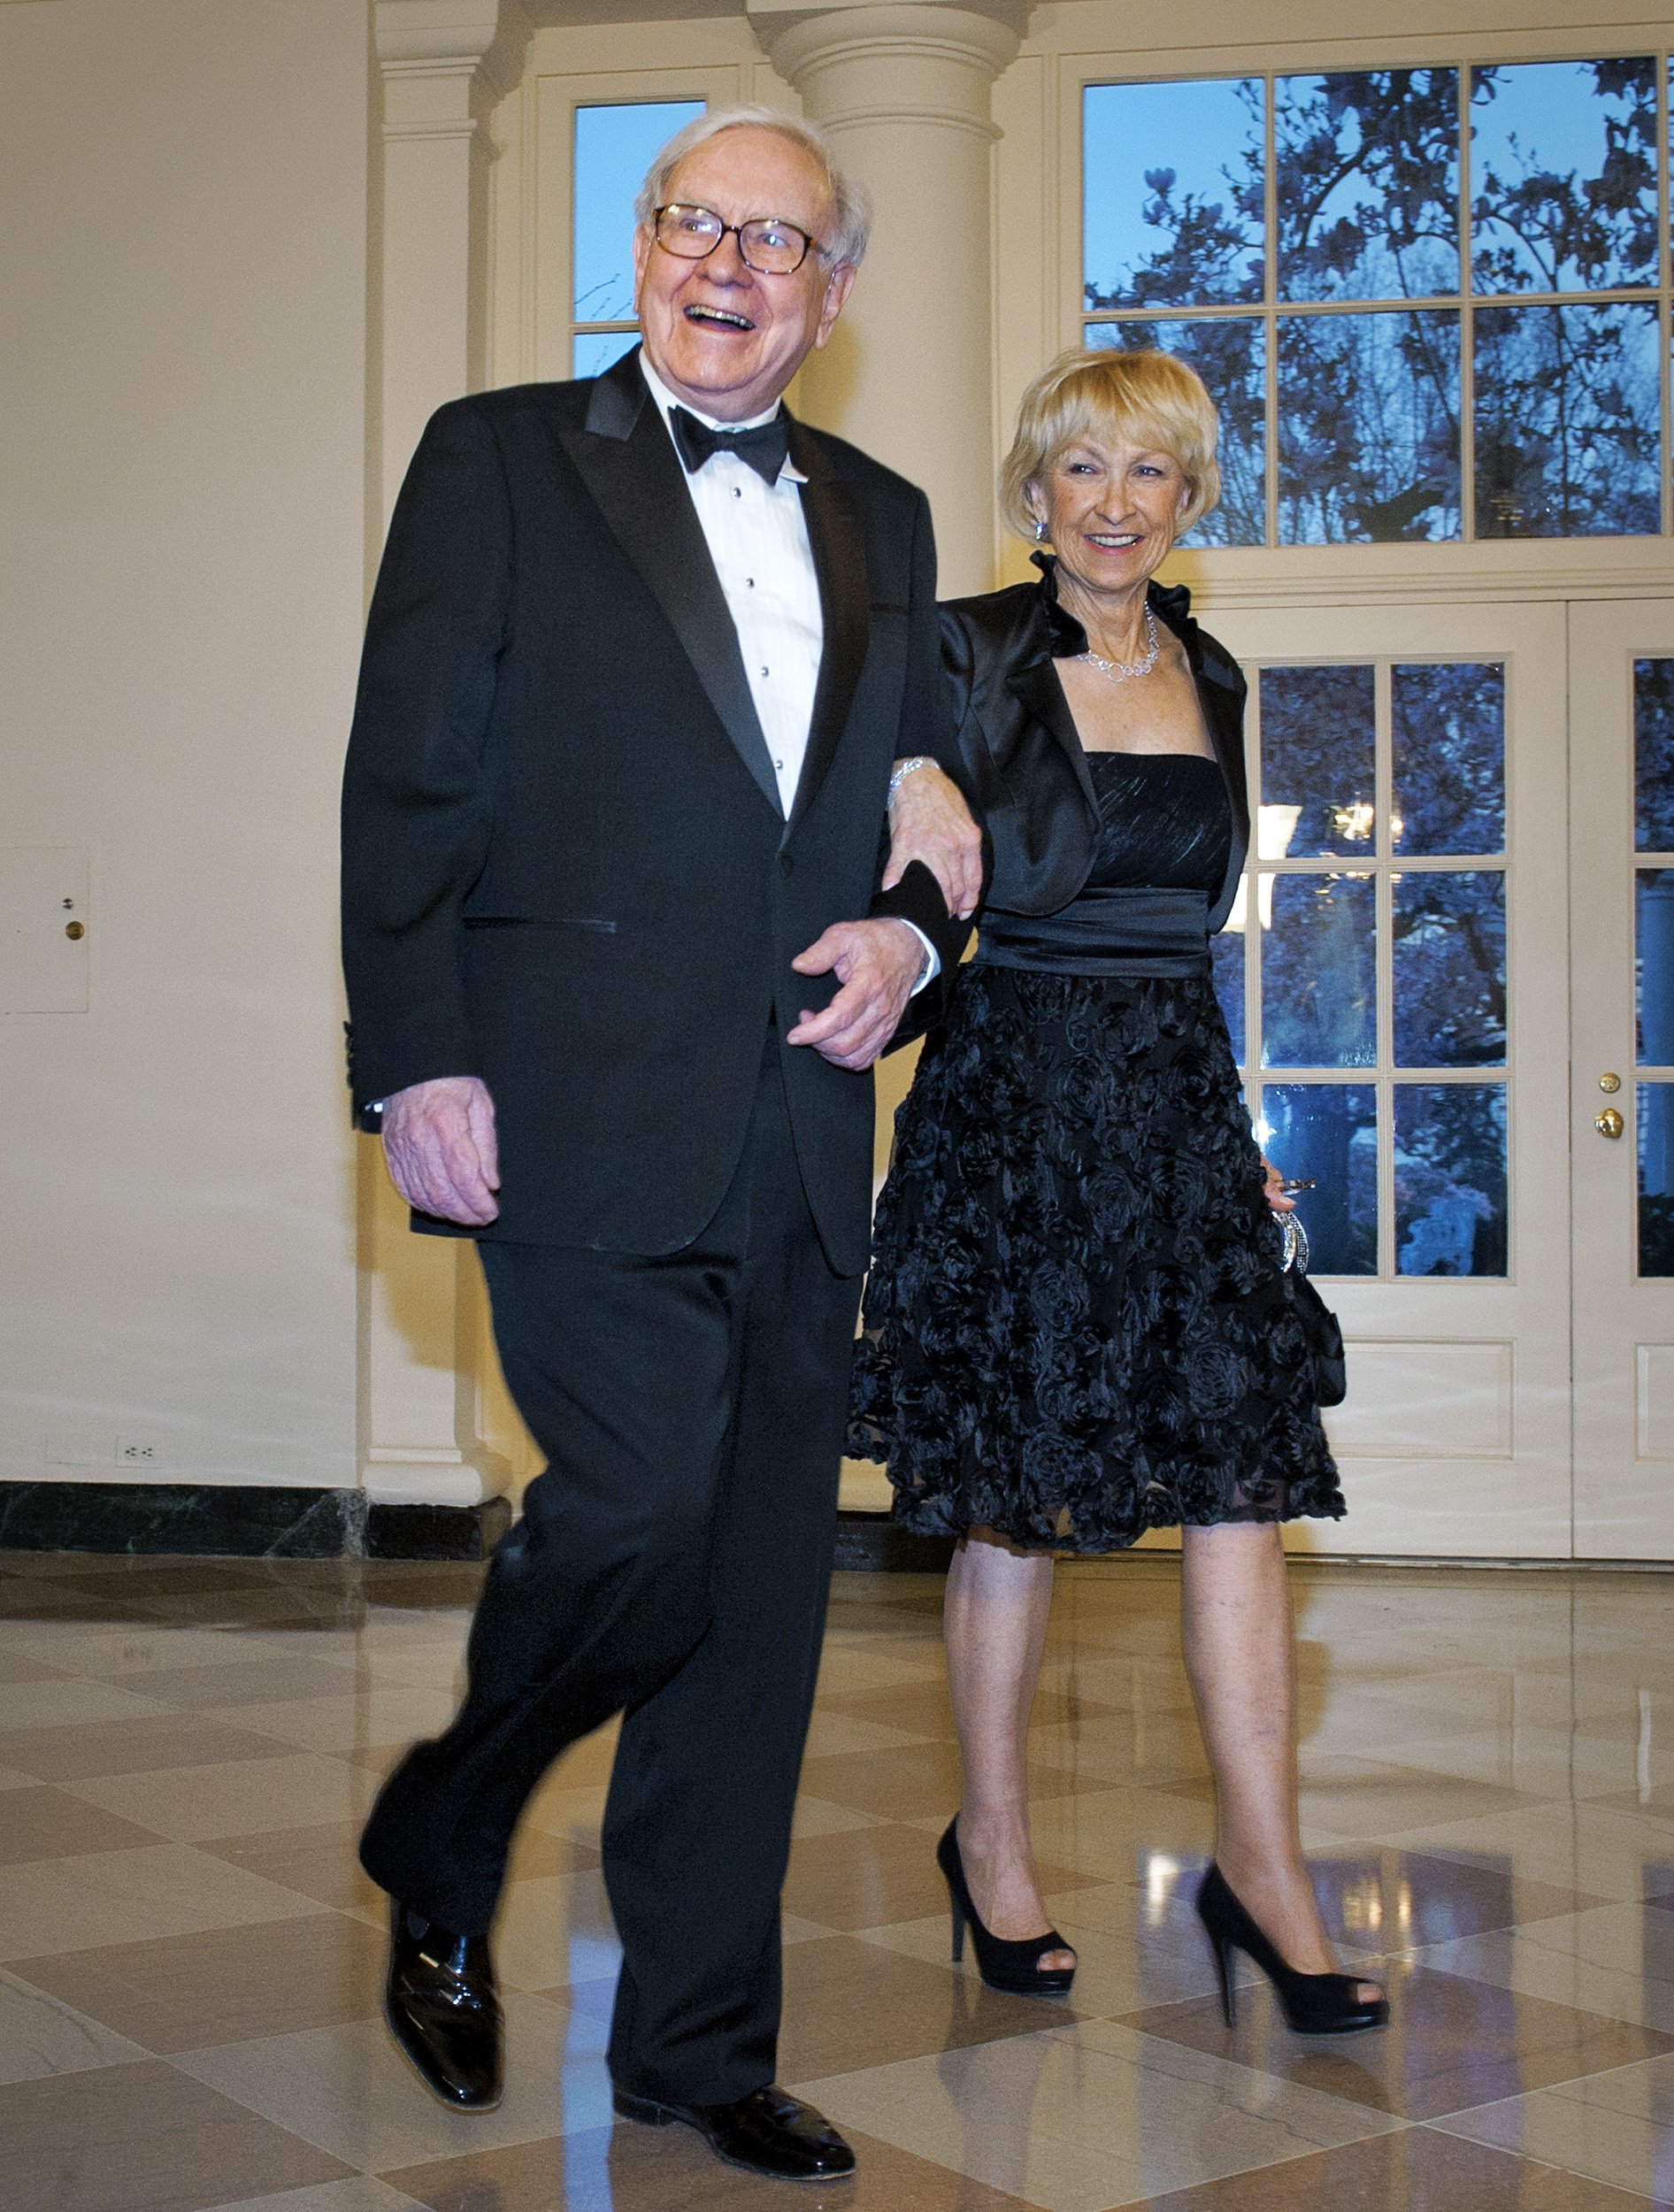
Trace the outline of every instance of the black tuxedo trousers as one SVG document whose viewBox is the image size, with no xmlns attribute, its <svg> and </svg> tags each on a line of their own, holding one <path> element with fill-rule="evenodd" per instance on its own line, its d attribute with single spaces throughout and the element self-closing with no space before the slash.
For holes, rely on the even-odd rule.
<svg viewBox="0 0 1674 2212">
<path fill-rule="evenodd" d="M 744 1155 L 718 1212 L 692 1244 L 652 1258 L 495 1240 L 480 1246 L 508 1387 L 550 1463 L 525 1494 L 521 1521 L 495 1555 L 470 1637 L 465 1703 L 445 1736 L 416 1747 L 385 1787 L 362 1843 L 371 1877 L 422 1914 L 464 1933 L 488 1928 L 515 1824 L 530 1793 L 564 1747 L 626 1708 L 603 1825 L 604 1876 L 624 1953 L 609 2058 L 618 2087 L 680 2103 L 729 2102 L 772 2079 L 780 2001 L 779 1893 L 824 1626 L 858 1278 L 834 1274 L 825 1257 L 795 1157 L 779 1042 L 767 1040 Z"/>
</svg>

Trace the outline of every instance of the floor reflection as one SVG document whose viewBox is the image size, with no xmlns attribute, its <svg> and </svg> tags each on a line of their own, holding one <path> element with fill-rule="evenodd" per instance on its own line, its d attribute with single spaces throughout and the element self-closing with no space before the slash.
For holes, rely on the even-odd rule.
<svg viewBox="0 0 1674 2212">
<path fill-rule="evenodd" d="M 382 1912 L 353 1855 L 357 1824 L 398 1748 L 450 1709 L 477 1569 L 386 1564 L 0 1555 L 0 2117 L 6 2212 L 645 2212 L 790 2204 L 850 2212 L 1340 2211 L 1624 2212 L 1674 2203 L 1674 1585 L 1662 1576 L 1298 1569 L 1306 1837 L 1322 1908 L 1340 1945 L 1391 1987 L 1389 2031 L 1335 2044 L 1292 2038 L 1249 1970 L 1229 2033 L 1190 1902 L 1210 1835 L 1210 1796 L 1178 1649 L 1176 1572 L 1156 1555 L 1063 1573 L 1032 1745 L 1033 1820 L 1051 1911 L 1082 1960 L 1067 2004 L 1001 1997 L 949 1962 L 946 1900 L 932 1857 L 958 1774 L 931 1578 L 840 1576 L 787 1885 L 784 2077 L 837 2118 L 862 2153 L 858 2181 L 824 2192 L 773 2187 L 720 2166 L 689 2131 L 613 2124 L 603 2056 L 618 1955 L 598 1863 L 611 1732 L 581 1744 L 544 1784 L 519 1839 L 498 1945 L 513 2045 L 505 2105 L 475 2121 L 434 2107 L 392 2055 L 377 2011 Z"/>
</svg>

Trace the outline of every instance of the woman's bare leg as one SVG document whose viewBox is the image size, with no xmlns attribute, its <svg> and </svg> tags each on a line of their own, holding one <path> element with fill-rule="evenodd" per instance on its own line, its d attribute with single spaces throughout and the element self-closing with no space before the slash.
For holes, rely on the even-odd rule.
<svg viewBox="0 0 1674 2212">
<path fill-rule="evenodd" d="M 994 1935 L 1021 1941 L 1047 1932 L 1050 1925 L 1034 1879 L 1027 1824 L 1026 1738 L 1050 1605 L 1054 1562 L 1049 1555 L 1021 1553 L 987 1531 L 975 1530 L 956 1548 L 947 1581 L 944 1623 L 950 1692 L 964 1766 L 964 1787 L 956 1834 L 966 1878 L 978 1913 Z M 1040 1965 L 1048 1971 L 1074 1966 L 1073 1951 L 1044 1954 Z"/>
<path fill-rule="evenodd" d="M 1293 1616 L 1279 1529 L 1271 1523 L 1183 1529 L 1182 1624 L 1186 1662 L 1217 1786 L 1216 1858 L 1229 1885 L 1285 1960 L 1294 1970 L 1309 1974 L 1337 1970 L 1338 1962 L 1316 1904 L 1302 1851 L 1299 1828 L 1295 1656 Z"/>
</svg>

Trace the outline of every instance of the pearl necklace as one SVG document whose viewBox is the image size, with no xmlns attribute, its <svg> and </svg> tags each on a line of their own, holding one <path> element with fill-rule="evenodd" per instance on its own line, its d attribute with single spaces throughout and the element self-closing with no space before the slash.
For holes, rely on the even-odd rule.
<svg viewBox="0 0 1674 2212">
<path fill-rule="evenodd" d="M 1079 657 L 1114 683 L 1143 677 L 1156 666 L 1160 649 L 1159 632 L 1154 611 L 1148 602 L 1145 611 L 1148 649 L 1141 657 L 1130 663 L 1105 659 L 1089 647 Z"/>
</svg>

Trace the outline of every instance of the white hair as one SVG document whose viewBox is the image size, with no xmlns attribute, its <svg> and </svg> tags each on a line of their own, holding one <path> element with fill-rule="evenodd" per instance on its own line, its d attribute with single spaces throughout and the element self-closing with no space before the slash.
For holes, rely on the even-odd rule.
<svg viewBox="0 0 1674 2212">
<path fill-rule="evenodd" d="M 820 257 L 829 266 L 843 263 L 858 268 L 865 252 L 872 225 L 872 209 L 864 188 L 841 173 L 824 134 L 802 119 L 762 104 L 736 104 L 711 107 L 668 140 L 654 158 L 636 196 L 634 211 L 637 223 L 649 230 L 654 227 L 656 208 L 665 204 L 666 191 L 679 165 L 695 149 L 726 130 L 746 127 L 774 131 L 811 155 L 824 173 L 833 207 L 833 236 L 819 243 Z M 783 214 L 783 210 L 763 209 L 762 214 Z"/>
</svg>

